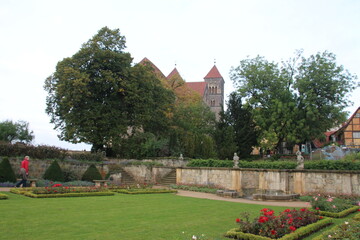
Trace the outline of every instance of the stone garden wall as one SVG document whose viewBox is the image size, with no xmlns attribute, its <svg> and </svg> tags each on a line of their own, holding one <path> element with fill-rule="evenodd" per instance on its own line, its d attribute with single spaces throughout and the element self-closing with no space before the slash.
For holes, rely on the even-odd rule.
<svg viewBox="0 0 360 240">
<path fill-rule="evenodd" d="M 177 183 L 194 184 L 208 185 L 208 184 L 221 186 L 222 188 L 240 191 L 245 195 L 251 194 L 258 190 L 280 190 L 286 192 L 296 193 L 317 192 L 339 193 L 348 194 L 356 194 L 360 195 L 360 171 L 346 171 L 302 170 L 271 170 L 220 168 L 177 168 Z"/>
</svg>

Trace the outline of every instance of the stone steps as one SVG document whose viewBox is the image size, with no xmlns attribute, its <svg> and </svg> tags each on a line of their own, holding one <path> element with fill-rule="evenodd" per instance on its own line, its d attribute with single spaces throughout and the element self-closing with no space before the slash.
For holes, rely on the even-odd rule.
<svg viewBox="0 0 360 240">
<path fill-rule="evenodd" d="M 123 169 L 121 167 L 120 171 L 121 175 L 121 184 L 129 185 L 133 185 L 137 183 L 136 182 L 133 177 L 129 174 Z"/>
<path fill-rule="evenodd" d="M 176 170 L 171 170 L 171 172 L 166 175 L 161 179 L 160 184 L 166 186 L 173 185 L 171 184 L 176 184 Z"/>
</svg>

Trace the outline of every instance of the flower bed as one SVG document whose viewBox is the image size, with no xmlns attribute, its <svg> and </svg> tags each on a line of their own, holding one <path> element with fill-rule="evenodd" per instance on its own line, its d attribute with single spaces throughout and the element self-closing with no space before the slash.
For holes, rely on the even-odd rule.
<svg viewBox="0 0 360 240">
<path fill-rule="evenodd" d="M 25 196 L 36 198 L 49 198 L 70 197 L 74 197 L 97 196 L 107 196 L 114 195 L 114 193 L 109 191 L 106 189 L 91 187 L 65 187 L 60 184 L 56 184 L 51 187 L 35 188 L 14 188 L 10 190 L 12 193 L 21 194 Z"/>
<path fill-rule="evenodd" d="M 4 200 L 9 198 L 8 197 L 6 194 L 1 194 L 0 192 L 0 200 Z"/>
<path fill-rule="evenodd" d="M 359 202 L 357 206 L 351 205 L 355 203 L 354 202 L 353 200 L 344 199 L 333 197 L 329 195 L 323 195 L 319 194 L 315 196 L 313 196 L 310 200 L 310 201 L 312 208 L 316 211 L 318 211 L 318 214 L 321 215 L 330 217 L 341 218 L 346 216 L 350 214 L 351 213 L 358 211 L 359 207 Z"/>
<path fill-rule="evenodd" d="M 356 240 L 360 239 L 360 214 L 359 212 L 352 220 L 346 221 L 345 221 L 341 224 L 334 227 L 327 231 L 326 231 L 319 236 L 315 237 L 314 240 L 336 239 L 343 239 Z"/>
<path fill-rule="evenodd" d="M 126 194 L 146 194 L 163 193 L 174 193 L 178 192 L 176 190 L 160 189 L 119 189 L 115 190 L 111 190 L 114 192 Z"/>
<path fill-rule="evenodd" d="M 274 211 L 265 208 L 261 210 L 261 216 L 253 220 L 255 221 L 249 221 L 249 213 L 242 213 L 243 220 L 239 218 L 235 220 L 239 225 L 239 227 L 228 231 L 225 236 L 229 238 L 242 239 L 298 239 L 314 232 L 322 228 L 327 225 L 331 224 L 331 219 L 317 215 L 313 212 L 303 208 L 299 210 L 293 209 L 294 210 L 287 209 L 276 216 L 274 215 Z"/>
</svg>

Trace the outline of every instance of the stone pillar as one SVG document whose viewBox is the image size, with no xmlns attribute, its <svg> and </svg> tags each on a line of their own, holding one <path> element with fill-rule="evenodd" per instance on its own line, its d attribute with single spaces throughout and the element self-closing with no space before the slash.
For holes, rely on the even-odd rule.
<svg viewBox="0 0 360 240">
<path fill-rule="evenodd" d="M 176 184 L 178 184 L 182 182 L 182 169 L 180 168 L 176 168 Z"/>
<path fill-rule="evenodd" d="M 294 172 L 294 192 L 300 194 L 304 193 L 305 192 L 304 179 L 304 173 L 302 172 Z"/>
<path fill-rule="evenodd" d="M 231 187 L 232 185 L 231 189 L 232 188 L 231 190 L 236 190 L 238 192 L 239 196 L 243 196 L 242 189 L 242 182 L 241 184 L 242 172 L 239 170 L 232 170 L 231 172 L 232 176 L 232 180 Z"/>
</svg>

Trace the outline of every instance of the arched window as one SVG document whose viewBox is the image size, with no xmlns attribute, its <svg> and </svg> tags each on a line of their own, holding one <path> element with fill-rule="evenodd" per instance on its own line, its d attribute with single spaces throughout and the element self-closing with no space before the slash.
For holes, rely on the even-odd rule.
<svg viewBox="0 0 360 240">
<path fill-rule="evenodd" d="M 210 103 L 210 104 L 212 107 L 215 106 L 215 100 L 213 98 Z"/>
</svg>

